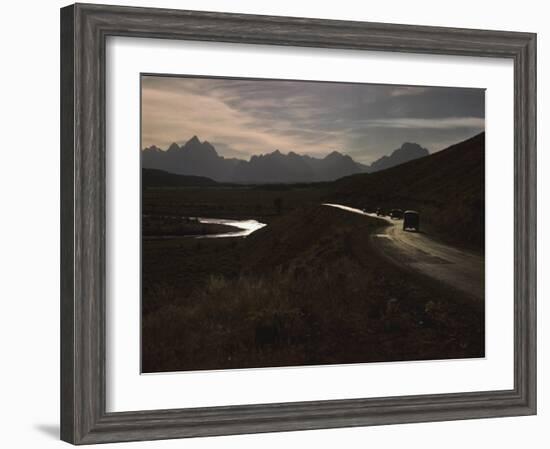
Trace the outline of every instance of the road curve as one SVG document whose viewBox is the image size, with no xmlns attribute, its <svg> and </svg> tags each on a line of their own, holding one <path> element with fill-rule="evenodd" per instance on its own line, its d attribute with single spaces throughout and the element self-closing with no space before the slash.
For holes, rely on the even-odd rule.
<svg viewBox="0 0 550 449">
<path fill-rule="evenodd" d="M 484 257 L 470 252 L 452 247 L 435 241 L 422 233 L 403 231 L 402 226 L 402 220 L 394 220 L 361 211 L 361 210 L 339 204 L 325 203 L 324 205 L 341 209 L 353 213 L 365 215 L 386 221 L 390 226 L 381 229 L 380 233 L 371 235 L 372 243 L 395 263 L 405 267 L 422 273 L 466 293 L 479 300 L 483 300 L 485 292 L 484 283 L 484 276 L 485 266 Z"/>
</svg>

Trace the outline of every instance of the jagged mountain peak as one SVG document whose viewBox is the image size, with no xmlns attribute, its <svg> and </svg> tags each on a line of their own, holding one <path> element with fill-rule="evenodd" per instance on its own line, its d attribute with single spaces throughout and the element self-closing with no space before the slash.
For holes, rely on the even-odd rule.
<svg viewBox="0 0 550 449">
<path fill-rule="evenodd" d="M 427 149 L 416 143 L 410 142 L 404 142 L 399 148 L 394 150 L 389 156 L 384 156 L 370 164 L 370 171 L 380 171 L 409 161 L 415 159 L 429 155 L 429 151 Z"/>
<path fill-rule="evenodd" d="M 181 148 L 185 152 L 198 158 L 206 157 L 207 158 L 214 159 L 219 157 L 213 145 L 207 141 L 201 142 L 199 138 L 195 135 L 185 143 Z"/>
<path fill-rule="evenodd" d="M 144 149 L 143 151 L 155 153 L 162 152 L 162 150 L 158 147 L 155 145 L 151 145 L 151 146 Z"/>
<path fill-rule="evenodd" d="M 168 152 L 179 151 L 180 149 L 180 148 L 177 143 L 173 142 L 168 148 L 167 150 Z"/>
<path fill-rule="evenodd" d="M 340 151 L 333 150 L 332 152 L 325 156 L 324 160 L 330 160 L 347 159 L 351 159 L 349 156 L 339 152 Z"/>
<path fill-rule="evenodd" d="M 399 149 L 394 150 L 393 154 L 394 153 L 399 152 L 416 152 L 421 153 L 425 155 L 429 154 L 428 150 L 424 148 L 420 145 L 416 143 L 410 142 L 404 142 Z"/>
</svg>

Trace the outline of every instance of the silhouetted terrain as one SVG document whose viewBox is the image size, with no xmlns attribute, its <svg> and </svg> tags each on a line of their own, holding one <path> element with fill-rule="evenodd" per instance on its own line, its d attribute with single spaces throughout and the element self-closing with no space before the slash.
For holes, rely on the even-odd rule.
<svg viewBox="0 0 550 449">
<path fill-rule="evenodd" d="M 428 150 L 415 143 L 405 142 L 400 148 L 395 150 L 388 156 L 384 156 L 371 164 L 368 171 L 370 172 L 374 172 L 386 169 L 409 161 L 429 155 Z"/>
<path fill-rule="evenodd" d="M 229 182 L 245 184 L 268 183 L 295 183 L 331 181 L 353 174 L 377 171 L 414 159 L 428 155 L 428 151 L 417 144 L 405 143 L 398 149 L 374 162 L 369 166 L 354 161 L 350 156 L 334 151 L 323 158 L 318 158 L 291 152 L 284 154 L 277 150 L 267 154 L 253 155 L 248 161 L 219 156 L 213 145 L 206 141 L 202 142 L 195 136 L 181 146 L 174 143 L 165 151 L 155 146 L 144 149 L 141 155 L 143 168 L 162 170 L 177 174 L 207 177 L 220 182 Z"/>
<path fill-rule="evenodd" d="M 145 248 L 144 292 L 143 351 L 143 371 L 163 371 L 367 362 L 378 361 L 479 357 L 484 354 L 483 321 L 483 305 L 464 298 L 456 292 L 397 268 L 382 258 L 371 248 L 369 237 L 380 225 L 379 221 L 322 206 L 294 210 L 245 239 L 203 241 L 181 240 L 177 245 L 166 242 L 151 242 Z"/>
<path fill-rule="evenodd" d="M 214 147 L 207 141 L 201 142 L 195 135 L 181 147 L 174 142 L 165 152 L 154 145 L 141 151 L 141 158 L 142 168 L 148 168 L 159 169 L 177 174 L 199 176 L 204 176 L 219 181 L 229 181 L 233 170 L 240 161 L 236 159 L 227 159 L 218 155 Z"/>
<path fill-rule="evenodd" d="M 322 202 L 336 202 L 370 210 L 379 207 L 413 209 L 420 211 L 423 233 L 483 251 L 484 231 L 484 133 L 444 150 L 376 173 L 351 175 L 333 182 L 253 185 L 217 184 L 214 180 L 144 170 L 142 209 L 151 233 L 173 234 L 174 226 L 186 235 L 185 226 L 195 227 L 192 217 L 255 219 L 268 225 L 245 238 L 200 238 L 142 239 L 142 370 L 148 372 L 385 361 L 480 357 L 484 355 L 484 304 L 447 285 L 405 269 L 382 256 L 370 238 L 383 232 L 384 221 L 324 206 Z M 287 161 L 284 155 L 258 157 L 257 165 L 266 164 L 271 157 Z M 297 174 L 304 158 L 297 155 Z"/>
<path fill-rule="evenodd" d="M 332 201 L 338 201 L 373 211 L 378 207 L 389 208 L 416 209 L 421 213 L 422 227 L 450 242 L 471 247 L 483 251 L 484 246 L 485 200 L 484 184 L 485 168 L 485 133 L 481 133 L 469 139 L 426 157 L 411 161 L 392 168 L 375 173 L 352 176 L 338 180 L 328 198 Z"/>
<path fill-rule="evenodd" d="M 178 187 L 201 186 L 215 186 L 219 184 L 215 181 L 207 177 L 201 176 L 177 175 L 163 170 L 143 168 L 142 171 L 142 188 L 159 187 Z"/>
<path fill-rule="evenodd" d="M 285 210 L 290 210 L 299 204 L 313 204 L 325 201 L 333 201 L 372 211 L 379 207 L 386 208 L 416 209 L 421 213 L 423 229 L 448 242 L 472 248 L 482 252 L 484 248 L 484 163 L 485 135 L 482 133 L 465 141 L 428 156 L 418 158 L 395 167 L 368 174 L 360 174 L 342 178 L 332 183 L 312 184 L 232 186 L 233 190 L 204 177 L 179 175 L 148 169 L 143 170 L 144 201 L 143 205 L 145 213 L 165 213 L 177 210 L 180 215 L 194 216 L 221 213 L 228 218 L 237 218 L 250 215 L 257 218 L 268 220 L 275 213 L 273 203 L 279 197 Z M 189 189 L 160 192 L 147 191 L 147 187 L 173 187 L 189 187 Z M 413 148 L 409 153 L 423 154 L 426 150 L 414 144 L 404 144 L 402 148 Z M 206 191 L 197 187 L 215 187 Z M 398 154 L 403 157 L 397 149 L 392 155 Z M 258 160 L 266 159 L 261 155 Z"/>
</svg>

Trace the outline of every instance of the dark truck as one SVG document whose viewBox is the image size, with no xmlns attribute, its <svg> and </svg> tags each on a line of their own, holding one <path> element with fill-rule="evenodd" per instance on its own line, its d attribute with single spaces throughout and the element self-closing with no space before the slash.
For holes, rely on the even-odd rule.
<svg viewBox="0 0 550 449">
<path fill-rule="evenodd" d="M 389 214 L 391 219 L 399 219 L 403 218 L 403 211 L 400 209 L 392 209 Z"/>
<path fill-rule="evenodd" d="M 419 212 L 411 210 L 406 210 L 403 214 L 403 231 L 412 231 L 419 232 L 419 227 L 420 223 Z"/>
</svg>

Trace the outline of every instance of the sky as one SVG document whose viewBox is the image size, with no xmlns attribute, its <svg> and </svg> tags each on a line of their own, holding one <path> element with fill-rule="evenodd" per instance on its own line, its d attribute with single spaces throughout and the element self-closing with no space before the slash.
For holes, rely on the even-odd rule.
<svg viewBox="0 0 550 449">
<path fill-rule="evenodd" d="M 269 153 L 276 150 L 321 157 L 335 150 L 349 155 L 357 161 L 368 164 L 400 147 L 403 142 L 416 142 L 433 153 L 472 136 L 484 130 L 485 113 L 484 90 L 468 88 L 384 85 L 352 83 L 244 79 L 206 78 L 142 75 L 142 149 L 154 145 L 164 149 L 174 142 L 182 144 L 195 135 L 202 141 L 206 140 L 213 144 L 220 155 L 248 160 L 251 155 Z"/>
</svg>

